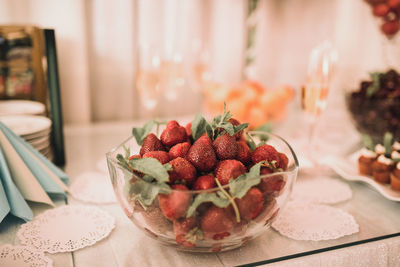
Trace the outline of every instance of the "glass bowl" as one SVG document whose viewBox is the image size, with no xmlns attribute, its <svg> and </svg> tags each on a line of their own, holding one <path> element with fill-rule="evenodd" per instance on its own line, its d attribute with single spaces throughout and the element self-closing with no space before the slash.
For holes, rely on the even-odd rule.
<svg viewBox="0 0 400 267">
<path fill-rule="evenodd" d="M 381 143 L 385 132 L 391 132 L 396 140 L 400 138 L 400 78 L 394 70 L 384 71 L 385 75 L 384 78 L 381 78 L 379 88 L 375 93 L 369 94 L 370 87 L 374 85 L 371 78 L 359 82 L 357 90 L 347 90 L 346 95 L 346 104 L 355 125 L 358 131 L 363 134 L 367 134 L 373 138 L 374 142 Z M 354 87 L 358 85 L 355 83 Z"/>
<path fill-rule="evenodd" d="M 222 194 L 222 190 L 218 187 L 206 190 L 179 190 L 169 189 L 158 195 L 148 207 L 144 206 L 135 199 L 135 193 L 131 186 L 138 181 L 151 188 L 150 192 L 157 192 L 160 188 L 155 184 L 148 183 L 129 169 L 119 165 L 117 158 L 118 153 L 124 155 L 127 148 L 134 154 L 138 154 L 139 147 L 132 136 L 121 144 L 107 153 L 107 159 L 110 176 L 119 203 L 130 220 L 146 234 L 166 245 L 172 246 L 179 250 L 195 252 L 213 252 L 230 250 L 239 247 L 267 230 L 276 217 L 282 210 L 288 200 L 297 176 L 298 168 L 298 160 L 290 145 L 282 138 L 274 134 L 261 132 L 248 132 L 256 140 L 267 140 L 267 144 L 274 146 L 278 152 L 284 153 L 288 158 L 288 166 L 286 170 L 251 178 L 250 180 L 260 179 L 259 183 L 253 186 L 258 188 L 262 194 L 262 211 L 254 218 L 250 219 L 242 214 L 239 222 L 231 205 L 223 209 L 217 207 L 212 203 L 208 202 L 200 205 L 189 219 L 184 216 L 173 221 L 166 218 L 160 208 L 159 196 L 167 194 L 174 197 L 177 203 L 182 203 L 177 208 L 187 214 L 188 207 L 192 204 L 195 198 L 201 194 L 213 193 Z M 229 184 L 221 186 L 225 191 L 229 191 Z"/>
</svg>

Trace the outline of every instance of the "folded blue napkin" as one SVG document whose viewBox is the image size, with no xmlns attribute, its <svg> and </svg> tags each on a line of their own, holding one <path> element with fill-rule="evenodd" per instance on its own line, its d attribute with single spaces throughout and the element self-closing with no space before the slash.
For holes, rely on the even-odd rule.
<svg viewBox="0 0 400 267">
<path fill-rule="evenodd" d="M 46 193 L 65 194 L 66 187 L 62 184 L 68 184 L 69 180 L 68 176 L 22 138 L 10 130 L 7 126 L 0 122 L 0 130 L 4 135 L 32 174 Z M 0 144 L 0 223 L 8 213 L 10 213 L 26 221 L 33 219 L 33 214 L 27 203 L 17 187 L 11 176 L 6 157 L 4 156 L 3 149 Z"/>
<path fill-rule="evenodd" d="M 1 122 L 0 123 L 0 130 L 3 131 L 3 132 L 13 145 L 16 150 L 18 151 L 16 147 L 14 145 L 16 142 L 23 145 L 23 146 L 31 152 L 38 158 L 39 158 L 44 165 L 48 168 L 67 185 L 69 184 L 69 179 L 67 175 L 60 169 L 56 166 L 43 155 L 34 148 L 22 138 L 9 129 L 8 127 Z"/>
<path fill-rule="evenodd" d="M 4 191 L 6 198 L 6 202 L 1 199 L 0 206 L 1 214 L 0 219 L 0 223 L 7 214 L 3 214 L 7 210 L 15 216 L 27 221 L 32 219 L 33 215 L 32 211 L 14 183 L 12 179 L 4 156 L 0 146 L 0 178 L 2 186 L 2 190 L 0 191 Z"/>
</svg>

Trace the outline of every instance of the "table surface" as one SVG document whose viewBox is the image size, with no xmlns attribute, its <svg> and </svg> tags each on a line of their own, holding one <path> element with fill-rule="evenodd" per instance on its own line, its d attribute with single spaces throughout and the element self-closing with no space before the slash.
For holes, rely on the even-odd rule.
<svg viewBox="0 0 400 267">
<path fill-rule="evenodd" d="M 362 183 L 348 182 L 353 192 L 353 198 L 348 201 L 334 205 L 352 214 L 361 227 L 359 233 L 333 240 L 325 241 L 296 241 L 283 236 L 271 229 L 241 248 L 226 252 L 205 254 L 198 254 L 179 252 L 172 248 L 163 246 L 147 236 L 134 226 L 131 221 L 127 218 L 118 204 L 97 205 L 116 217 L 116 227 L 108 237 L 92 246 L 70 253 L 47 254 L 53 261 L 55 266 L 161 266 L 186 266 L 190 265 L 211 266 L 228 266 L 252 263 L 266 263 L 275 261 L 282 257 L 291 257 L 299 253 L 313 254 L 317 250 L 357 244 L 373 238 L 384 238 L 388 235 L 400 235 L 400 203 L 391 201 L 384 198 L 373 189 Z M 96 170 L 96 163 L 113 147 L 125 140 L 131 133 L 134 122 L 116 122 L 114 123 L 106 123 L 65 127 L 65 138 L 67 162 L 65 170 L 73 182 L 74 178 L 84 172 Z M 0 244 L 18 244 L 16 233 L 22 221 L 8 215 L 0 226 Z M 297 134 L 282 125 L 277 132 L 288 139 L 296 138 Z M 56 205 L 73 204 L 83 204 L 71 197 L 67 199 L 55 199 Z M 31 202 L 35 216 L 50 207 Z M 327 175 L 341 179 L 331 171 L 325 170 Z M 299 179 L 306 174 L 300 172 Z M 342 121 L 337 121 L 339 127 Z"/>
</svg>

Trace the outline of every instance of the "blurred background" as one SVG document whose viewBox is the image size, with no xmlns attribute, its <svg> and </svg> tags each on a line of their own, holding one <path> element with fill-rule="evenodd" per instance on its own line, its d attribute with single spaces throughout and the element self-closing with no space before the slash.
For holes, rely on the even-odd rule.
<svg viewBox="0 0 400 267">
<path fill-rule="evenodd" d="M 349 86 L 358 87 L 358 79 L 363 76 L 368 77 L 368 72 L 385 67 L 384 55 L 381 47 L 384 40 L 368 5 L 362 0 L 256 0 L 256 9 L 249 6 L 249 1 L 235 0 L 168 0 L 164 1 L 96 0 L 0 0 L 0 25 L 21 24 L 35 25 L 39 27 L 55 29 L 63 117 L 66 124 L 135 119 L 152 116 L 193 114 L 203 108 L 204 94 L 222 86 L 235 86 L 248 79 L 255 81 L 263 88 L 279 88 L 284 84 L 290 85 L 296 97 L 307 76 L 307 67 L 310 51 L 324 40 L 329 40 L 337 49 L 339 58 L 335 81 L 330 94 L 342 96 L 344 87 Z"/>
</svg>

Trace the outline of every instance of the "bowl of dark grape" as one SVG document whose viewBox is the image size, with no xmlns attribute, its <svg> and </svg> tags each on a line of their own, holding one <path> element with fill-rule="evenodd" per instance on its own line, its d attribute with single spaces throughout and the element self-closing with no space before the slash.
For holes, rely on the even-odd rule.
<svg viewBox="0 0 400 267">
<path fill-rule="evenodd" d="M 374 72 L 370 74 L 370 79 L 361 81 L 359 87 L 346 95 L 346 103 L 356 127 L 360 133 L 369 135 L 376 141 L 380 141 L 386 132 L 391 132 L 396 139 L 400 138 L 400 76 L 398 72 L 392 69 L 385 72 Z"/>
</svg>

